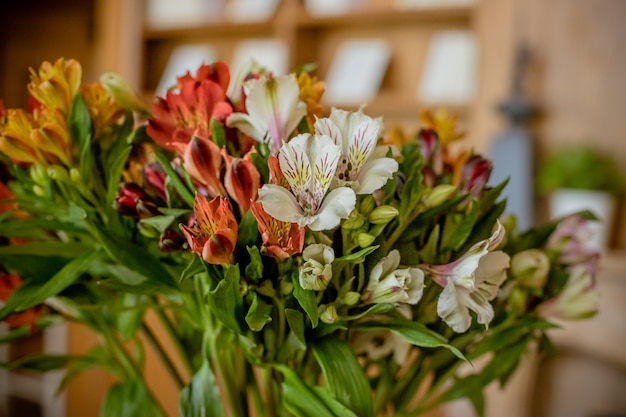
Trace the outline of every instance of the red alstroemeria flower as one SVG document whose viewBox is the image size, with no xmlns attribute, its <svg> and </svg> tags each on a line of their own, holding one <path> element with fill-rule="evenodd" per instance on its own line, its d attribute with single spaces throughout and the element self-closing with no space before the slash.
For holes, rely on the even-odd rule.
<svg viewBox="0 0 626 417">
<path fill-rule="evenodd" d="M 168 91 L 165 98 L 158 97 L 152 107 L 153 117 L 148 120 L 149 124 L 147 130 L 148 135 L 157 143 L 166 149 L 177 150 L 176 144 L 187 144 L 195 133 L 203 137 L 211 137 L 210 121 L 215 118 L 218 122 L 223 123 L 233 110 L 228 100 L 224 89 L 220 83 L 224 82 L 223 74 L 219 78 L 219 83 L 210 79 L 198 80 L 188 76 L 179 78 L 178 89 Z M 198 75 L 205 76 L 200 70 Z"/>
<path fill-rule="evenodd" d="M 301 252 L 303 248 L 305 233 L 306 228 L 301 228 L 295 223 L 282 222 L 267 214 L 260 202 L 253 201 L 250 205 L 250 209 L 258 222 L 258 229 L 261 235 L 263 243 L 264 254 L 273 257 L 278 260 L 283 260 Z"/>
<path fill-rule="evenodd" d="M 42 306 L 36 306 L 20 312 L 14 313 L 4 319 L 3 321 L 12 327 L 28 326 L 30 334 L 35 331 L 37 320 L 41 314 Z M 19 286 L 22 285 L 22 279 L 17 273 L 5 273 L 0 271 L 0 301 L 6 302 Z"/>
<path fill-rule="evenodd" d="M 233 253 L 235 248 L 238 231 L 238 225 L 231 208 L 229 201 L 223 197 L 217 197 L 209 202 L 205 197 L 197 194 L 194 203 L 194 211 L 195 219 L 191 226 L 181 225 L 181 229 L 191 250 L 210 264 L 229 265 L 234 263 Z"/>
<path fill-rule="evenodd" d="M 237 202 L 242 216 L 250 209 L 250 201 L 256 200 L 261 181 L 260 174 L 251 159 L 249 152 L 242 158 L 235 158 L 229 155 L 226 149 L 222 149 L 222 155 L 226 164 L 226 170 L 224 178 L 224 185 L 230 197 Z"/>
<path fill-rule="evenodd" d="M 227 91 L 230 81 L 230 72 L 228 66 L 222 62 L 215 62 L 209 65 L 201 65 L 197 71 L 195 77 L 192 77 L 189 72 L 182 76 L 177 78 L 177 85 L 180 90 L 183 84 L 190 82 L 209 80 L 213 81 L 219 84 L 223 91 Z"/>
<path fill-rule="evenodd" d="M 456 183 L 461 187 L 461 191 L 469 194 L 475 197 L 480 195 L 488 182 L 492 168 L 492 162 L 478 155 L 471 155 L 462 166 L 458 180 L 458 182 L 454 181 Z"/>
<path fill-rule="evenodd" d="M 184 168 L 191 177 L 205 188 L 209 197 L 214 197 L 220 195 L 226 195 L 226 191 L 221 181 L 221 173 L 223 164 L 222 155 L 218 146 L 210 140 L 202 138 L 194 135 L 190 142 L 185 146 L 183 154 L 183 160 Z"/>
</svg>

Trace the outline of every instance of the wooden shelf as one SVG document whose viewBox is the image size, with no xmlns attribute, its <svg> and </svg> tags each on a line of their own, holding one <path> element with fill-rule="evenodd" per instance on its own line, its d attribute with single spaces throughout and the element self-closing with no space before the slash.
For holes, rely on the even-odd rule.
<svg viewBox="0 0 626 417">
<path fill-rule="evenodd" d="M 144 41 L 174 40 L 174 39 L 183 40 L 189 38 L 201 36 L 205 37 L 209 40 L 214 37 L 227 36 L 236 36 L 242 38 L 251 37 L 263 33 L 271 33 L 274 29 L 274 25 L 270 22 L 230 23 L 232 22 L 212 22 L 205 24 L 197 25 L 183 28 L 169 29 L 157 29 L 145 28 L 143 36 Z"/>
<path fill-rule="evenodd" d="M 433 8 L 425 9 L 404 11 L 396 10 L 386 10 L 382 11 L 374 10 L 370 10 L 356 11 L 352 13 L 344 15 L 327 17 L 318 17 L 312 16 L 302 13 L 296 22 L 298 26 L 304 28 L 320 28 L 365 26 L 378 25 L 391 25 L 413 23 L 420 23 L 438 21 L 469 21 L 473 12 L 473 7 L 463 6 L 458 7 Z"/>
</svg>

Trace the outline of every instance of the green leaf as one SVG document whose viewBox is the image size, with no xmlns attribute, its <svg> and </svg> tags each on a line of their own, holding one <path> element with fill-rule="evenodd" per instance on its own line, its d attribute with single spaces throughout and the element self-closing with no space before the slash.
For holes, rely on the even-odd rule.
<svg viewBox="0 0 626 417">
<path fill-rule="evenodd" d="M 356 264 L 364 262 L 366 256 L 370 254 L 380 247 L 380 245 L 373 245 L 375 246 L 370 246 L 360 250 L 357 252 L 340 257 L 334 260 L 333 265 L 337 264 L 342 265 L 349 262 Z"/>
<path fill-rule="evenodd" d="M 339 416 L 352 417 L 357 415 L 347 410 L 342 414 L 336 414 L 334 410 L 341 409 L 341 405 L 329 395 L 325 395 L 321 398 L 318 394 L 319 390 L 313 390 L 306 386 L 297 374 L 292 370 L 286 366 L 282 365 L 275 366 L 283 375 L 284 379 L 281 385 L 283 396 L 283 403 L 286 409 L 296 417 L 335 417 Z"/>
<path fill-rule="evenodd" d="M 149 217 L 140 220 L 140 223 L 151 226 L 155 229 L 160 233 L 162 233 L 175 221 L 176 217 L 171 215 L 158 215 L 156 216 Z"/>
<path fill-rule="evenodd" d="M 59 256 L 67 258 L 73 258 L 82 254 L 83 254 L 91 249 L 83 243 L 66 243 L 58 241 L 50 241 L 48 242 L 34 242 L 18 245 L 0 246 L 0 256 L 5 255 L 27 255 L 50 256 Z"/>
<path fill-rule="evenodd" d="M 93 164 L 91 148 L 91 140 L 92 124 L 90 114 L 87 106 L 81 94 L 77 93 L 73 99 L 68 118 L 68 124 L 70 135 L 75 145 L 80 151 L 80 164 L 81 178 L 88 179 L 92 169 Z"/>
<path fill-rule="evenodd" d="M 261 255 L 257 246 L 248 246 L 247 250 L 250 256 L 250 263 L 246 266 L 245 270 L 246 278 L 254 281 L 258 281 L 262 279 L 263 269 L 263 264 Z"/>
<path fill-rule="evenodd" d="M 165 156 L 160 153 L 156 152 L 155 157 L 166 173 L 171 184 L 176 192 L 182 197 L 185 202 L 190 207 L 194 207 L 194 196 L 183 182 L 176 171 L 172 167 L 169 160 Z"/>
<path fill-rule="evenodd" d="M 294 309 L 287 308 L 285 311 L 285 315 L 290 328 L 294 335 L 304 348 L 306 348 L 305 327 L 303 314 L 299 311 Z"/>
<path fill-rule="evenodd" d="M 271 313 L 272 311 L 272 305 L 264 302 L 261 297 L 260 298 L 256 292 L 251 292 L 252 301 L 249 309 L 246 315 L 245 319 L 250 329 L 256 332 L 261 331 L 266 324 L 272 321 Z"/>
<path fill-rule="evenodd" d="M 260 174 L 262 179 L 262 183 L 269 183 L 269 169 L 266 157 L 265 159 L 259 152 L 253 152 L 249 154 L 252 161 L 255 166 Z"/>
<path fill-rule="evenodd" d="M 253 214 L 251 210 L 248 210 L 239 223 L 237 241 L 237 245 L 242 248 L 250 246 L 255 246 L 257 241 L 258 233 L 258 226 L 257 221 Z"/>
<path fill-rule="evenodd" d="M 219 388 L 214 375 L 206 358 L 200 368 L 194 375 L 189 385 L 183 388 L 180 393 L 179 400 L 179 412 L 181 417 L 221 417 L 225 415 L 222 405 L 222 399 L 220 395 Z"/>
<path fill-rule="evenodd" d="M 30 326 L 24 325 L 19 327 L 13 328 L 7 331 L 0 334 L 0 344 L 7 343 L 30 335 L 31 331 Z M 49 318 L 45 317 L 36 321 L 35 326 L 37 330 L 41 330 L 55 323 L 55 321 Z"/>
<path fill-rule="evenodd" d="M 117 328 L 123 340 L 127 341 L 134 336 L 142 325 L 145 311 L 145 297 L 138 294 L 123 293 L 119 295 L 119 301 L 122 307 L 126 309 L 115 315 Z"/>
<path fill-rule="evenodd" d="M 450 213 L 445 219 L 441 242 L 441 247 L 447 249 L 458 250 L 468 238 L 477 220 L 478 216 L 477 206 L 473 203 L 470 207 L 469 212 L 463 213 Z"/>
<path fill-rule="evenodd" d="M 132 145 L 122 140 L 117 140 L 107 157 L 105 172 L 107 176 L 106 193 L 106 207 L 112 207 L 122 179 L 122 173 L 132 150 Z"/>
<path fill-rule="evenodd" d="M 396 320 L 391 320 L 383 322 L 373 321 L 360 323 L 354 328 L 369 330 L 389 330 L 400 336 L 408 342 L 416 346 L 430 348 L 444 347 L 448 349 L 456 356 L 461 359 L 465 360 L 464 355 L 456 348 L 448 343 L 444 337 L 430 330 L 421 323 L 412 321 Z"/>
<path fill-rule="evenodd" d="M 62 368 L 66 366 L 72 361 L 77 359 L 80 357 L 73 355 L 62 355 L 40 354 L 29 356 L 10 362 L 0 362 L 0 367 L 7 369 L 25 369 L 43 372 L 45 372 Z"/>
<path fill-rule="evenodd" d="M 243 299 L 240 290 L 239 283 L 240 278 L 238 265 L 224 267 L 224 277 L 209 294 L 207 301 L 211 310 L 220 321 L 226 326 L 238 334 L 242 334 L 242 327 L 240 321 L 243 317 Z"/>
<path fill-rule="evenodd" d="M 100 243 L 111 259 L 123 265 L 129 269 L 142 275 L 152 282 L 163 285 L 170 288 L 177 288 L 176 283 L 160 261 L 151 254 L 146 248 L 137 245 L 128 240 L 121 237 L 110 235 L 105 231 L 94 227 L 94 231 L 97 236 Z"/>
<path fill-rule="evenodd" d="M 300 284 L 297 274 L 292 274 L 292 281 L 294 289 L 293 292 L 294 296 L 298 301 L 300 305 L 307 314 L 312 324 L 312 328 L 318 327 L 319 319 L 319 315 L 317 303 L 317 299 L 314 291 L 308 290 L 303 289 Z"/>
<path fill-rule="evenodd" d="M 77 280 L 90 266 L 97 256 L 97 251 L 77 258 L 67 264 L 60 270 L 44 283 L 36 286 L 30 285 L 23 285 L 15 291 L 0 311 L 0 320 L 6 317 L 13 312 L 17 311 L 21 311 L 42 303 L 46 299 L 59 293 Z"/>
<path fill-rule="evenodd" d="M 435 224 L 435 225 L 429 235 L 426 243 L 419 252 L 419 254 L 421 261 L 427 264 L 432 264 L 436 263 L 437 258 L 439 254 L 438 248 L 439 244 L 440 228 L 440 224 Z"/>
<path fill-rule="evenodd" d="M 139 381 L 135 380 L 129 380 L 112 386 L 107 393 L 101 406 L 100 412 L 100 416 L 105 417 L 113 416 L 118 417 L 157 416 L 162 415 L 158 407 L 153 401 L 143 384 Z"/>
<path fill-rule="evenodd" d="M 352 349 L 346 341 L 330 336 L 315 340 L 313 350 L 315 357 L 322 370 L 325 382 L 334 398 L 347 407 L 360 417 L 368 417 L 374 415 L 369 382 Z"/>
<path fill-rule="evenodd" d="M 210 122 L 211 138 L 214 143 L 220 148 L 221 148 L 227 145 L 227 141 L 225 132 L 224 128 L 220 122 L 213 118 L 211 118 Z"/>
</svg>

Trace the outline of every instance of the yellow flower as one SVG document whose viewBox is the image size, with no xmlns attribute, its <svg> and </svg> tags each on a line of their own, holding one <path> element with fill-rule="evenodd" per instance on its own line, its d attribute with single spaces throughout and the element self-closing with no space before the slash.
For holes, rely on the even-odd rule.
<svg viewBox="0 0 626 417">
<path fill-rule="evenodd" d="M 80 86 L 82 75 L 82 69 L 80 65 L 77 61 L 71 59 L 67 60 L 60 58 L 53 64 L 44 60 L 37 73 L 31 68 L 31 81 L 28 85 L 28 91 L 43 107 L 60 109 L 64 114 L 68 114 L 74 97 L 78 91 Z"/>
<path fill-rule="evenodd" d="M 55 156 L 61 162 L 66 166 L 71 167 L 73 158 L 73 148 L 66 118 L 60 109 L 54 108 L 43 108 L 40 112 L 36 112 L 35 117 L 36 126 L 30 135 L 31 143 L 39 150 Z M 49 163 L 55 163 L 55 160 L 48 158 Z"/>
<path fill-rule="evenodd" d="M 303 71 L 297 78 L 297 82 L 300 90 L 299 99 L 305 103 L 306 103 L 307 114 L 306 118 L 311 130 L 315 121 L 315 116 L 320 117 L 323 115 L 323 107 L 320 103 L 321 98 L 325 91 L 325 84 L 323 81 L 319 81 L 316 77 L 311 77 L 309 73 Z"/>
<path fill-rule="evenodd" d="M 47 164 L 47 159 L 45 154 L 31 144 L 30 135 L 34 128 L 32 117 L 27 113 L 20 109 L 7 109 L 6 119 L 0 124 L 0 151 L 10 157 L 14 162 L 23 163 L 28 163 Z"/>
<path fill-rule="evenodd" d="M 113 124 L 124 115 L 124 110 L 116 104 L 115 100 L 107 91 L 104 86 L 98 83 L 84 85 L 81 88 L 81 93 L 88 109 L 93 123 L 94 139 L 96 140 L 102 136 L 107 134 L 107 127 Z"/>
<path fill-rule="evenodd" d="M 450 113 L 446 109 L 440 108 L 434 111 L 429 109 L 423 110 L 420 114 L 420 121 L 424 128 L 429 128 L 435 130 L 442 144 L 445 146 L 456 140 L 457 140 L 465 136 L 465 132 L 457 130 L 457 120 L 456 116 Z"/>
</svg>

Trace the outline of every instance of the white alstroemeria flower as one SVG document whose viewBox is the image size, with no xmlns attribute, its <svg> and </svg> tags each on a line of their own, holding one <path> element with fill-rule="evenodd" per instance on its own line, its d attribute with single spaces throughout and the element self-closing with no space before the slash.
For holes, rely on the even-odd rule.
<svg viewBox="0 0 626 417">
<path fill-rule="evenodd" d="M 569 270 L 570 275 L 561 293 L 555 297 L 546 301 L 537 307 L 537 311 L 540 317 L 549 318 L 557 318 L 569 320 L 573 320 L 587 318 L 592 316 L 598 311 L 599 292 L 595 283 L 594 275 L 587 265 L 576 265 Z"/>
<path fill-rule="evenodd" d="M 249 89 L 246 100 L 247 113 L 232 113 L 227 120 L 227 126 L 234 127 L 259 142 L 268 144 L 271 154 L 275 155 L 282 145 L 283 141 L 287 141 L 289 137 L 306 114 L 306 104 L 299 100 L 299 88 L 295 76 L 291 74 L 286 76 L 268 77 L 250 81 L 246 85 Z"/>
<path fill-rule="evenodd" d="M 438 315 L 457 333 L 465 332 L 471 324 L 470 309 L 476 313 L 478 322 L 485 325 L 490 323 L 494 315 L 493 307 L 490 303 L 496 296 L 499 288 L 506 278 L 506 272 L 509 267 L 510 259 L 509 255 L 501 251 L 490 252 L 502 241 L 504 234 L 504 229 L 498 221 L 496 229 L 489 238 L 477 243 L 459 259 L 446 265 L 428 266 L 423 268 L 431 279 L 444 288 L 439 298 L 437 307 Z"/>
<path fill-rule="evenodd" d="M 327 286 L 332 277 L 332 263 L 335 258 L 334 252 L 332 248 L 324 244 L 312 244 L 305 248 L 302 255 L 305 261 L 299 270 L 299 281 L 302 288 L 308 290 L 323 291 Z"/>
<path fill-rule="evenodd" d="M 259 200 L 268 214 L 281 221 L 295 223 L 302 227 L 308 226 L 311 230 L 318 231 L 331 229 L 339 225 L 341 219 L 347 218 L 354 208 L 356 203 L 356 196 L 353 190 L 347 187 L 339 187 L 332 190 L 327 194 L 337 167 L 337 163 L 340 156 L 340 150 L 328 136 L 301 134 L 284 144 L 278 154 L 280 168 L 291 189 L 274 184 L 265 184 L 259 191 Z"/>
<path fill-rule="evenodd" d="M 400 262 L 400 255 L 398 250 L 393 250 L 389 252 L 388 256 L 380 260 L 374 267 L 371 272 L 368 284 L 362 296 L 363 301 L 367 304 L 390 303 L 397 303 L 417 304 L 422 297 L 424 285 L 424 272 L 417 268 L 406 268 L 398 269 Z"/>
<path fill-rule="evenodd" d="M 383 127 L 381 119 L 373 119 L 360 111 L 356 112 L 350 112 L 333 108 L 329 117 L 316 120 L 314 127 L 316 133 L 329 136 L 341 149 L 341 157 L 335 177 L 338 184 L 350 186 L 358 194 L 371 194 L 382 187 L 393 175 L 398 169 L 398 162 L 392 158 L 385 157 L 386 152 L 385 148 L 376 149 L 376 144 Z"/>
</svg>

